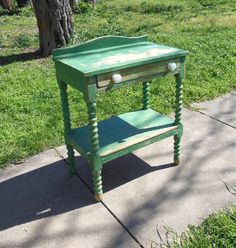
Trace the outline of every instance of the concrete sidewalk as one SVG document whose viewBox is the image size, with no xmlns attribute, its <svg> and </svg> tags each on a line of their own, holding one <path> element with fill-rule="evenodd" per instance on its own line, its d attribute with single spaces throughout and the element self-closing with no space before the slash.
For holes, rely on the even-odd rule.
<svg viewBox="0 0 236 248">
<path fill-rule="evenodd" d="M 107 163 L 103 170 L 104 200 L 100 204 L 94 201 L 90 190 L 91 186 L 91 177 L 88 165 L 78 154 L 77 158 L 78 176 L 73 177 L 68 174 L 67 165 L 64 159 L 66 152 L 64 146 L 49 150 L 28 159 L 24 164 L 14 165 L 0 173 L 0 248 L 20 247 L 60 247 L 112 248 L 119 247 L 151 247 L 151 241 L 159 242 L 156 227 L 163 236 L 165 231 L 164 226 L 168 226 L 179 232 L 186 230 L 188 224 L 197 225 L 210 214 L 215 211 L 236 202 L 236 197 L 226 189 L 224 182 L 233 182 L 236 178 L 236 90 L 232 93 L 207 103 L 198 104 L 199 113 L 184 109 L 183 116 L 185 130 L 182 145 L 182 154 L 181 165 L 176 167 L 172 165 L 173 139 L 167 139 L 139 150 L 136 152 Z"/>
</svg>

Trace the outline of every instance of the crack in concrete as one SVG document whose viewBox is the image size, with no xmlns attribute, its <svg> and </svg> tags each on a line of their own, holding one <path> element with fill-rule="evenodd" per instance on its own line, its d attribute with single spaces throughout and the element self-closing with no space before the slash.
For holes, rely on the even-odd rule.
<svg viewBox="0 0 236 248">
<path fill-rule="evenodd" d="M 112 210 L 102 201 L 100 202 L 113 217 L 122 227 L 130 236 L 141 248 L 145 248 L 141 243 L 134 235 L 125 225 L 112 211 Z M 228 126 L 234 129 L 236 129 L 236 127 L 229 124 L 216 118 L 205 113 L 199 110 L 197 110 L 195 111 L 214 120 L 218 122 Z M 93 195 L 94 193 L 92 189 L 82 177 L 76 172 L 76 174 L 75 174 L 78 178 L 89 190 Z M 59 151 L 55 148 L 54 149 L 59 156 L 59 157 L 63 159 L 66 164 L 68 165 L 68 162 L 65 157 L 62 156 Z M 227 185 L 225 183 L 226 188 L 228 189 Z M 192 111 L 191 109 L 190 111 Z"/>
<path fill-rule="evenodd" d="M 67 158 L 64 158 L 56 148 L 53 148 L 53 150 L 57 153 L 60 158 L 62 158 L 67 164 L 66 159 Z"/>
<path fill-rule="evenodd" d="M 100 201 L 100 202 L 113 217 L 122 227 L 141 248 L 145 248 L 141 243 L 134 235 L 125 225 L 112 211 L 103 201 Z M 76 172 L 75 174 L 78 178 L 89 190 L 93 195 L 94 193 L 92 189 L 82 177 Z M 66 157 L 65 159 L 55 147 L 54 149 L 59 156 L 59 157 L 63 159 L 66 164 L 68 165 L 68 160 L 67 162 Z"/>
<path fill-rule="evenodd" d="M 197 112 L 210 118 L 216 121 L 228 126 L 234 129 L 236 129 L 236 127 L 227 123 L 216 118 L 205 113 L 201 111 L 197 110 Z"/>
<path fill-rule="evenodd" d="M 141 248 L 145 248 L 140 242 L 134 235 L 125 225 L 112 211 L 103 201 L 100 201 L 100 202 L 113 217 L 122 227 Z M 94 194 L 93 190 L 91 188 L 83 178 L 76 172 L 76 174 L 75 174 L 80 180 L 89 190 L 92 194 Z M 68 163 L 66 160 L 65 162 L 68 164 Z"/>
</svg>

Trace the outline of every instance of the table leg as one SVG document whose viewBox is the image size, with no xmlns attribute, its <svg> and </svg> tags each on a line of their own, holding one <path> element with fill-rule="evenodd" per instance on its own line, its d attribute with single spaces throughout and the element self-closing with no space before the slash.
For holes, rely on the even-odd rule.
<svg viewBox="0 0 236 248">
<path fill-rule="evenodd" d="M 71 129 L 70 116 L 68 100 L 67 85 L 67 84 L 58 80 L 58 84 L 60 89 L 61 99 L 62 110 L 63 114 L 64 124 L 64 131 L 65 141 L 66 143 L 67 136 Z M 69 170 L 71 174 L 75 174 L 76 173 L 75 162 L 74 151 L 72 147 L 70 145 L 66 144 L 67 149 L 69 166 Z"/>
<path fill-rule="evenodd" d="M 100 158 L 98 154 L 99 146 L 99 140 L 97 123 L 96 110 L 96 102 L 93 102 L 87 101 L 88 112 L 89 122 L 90 134 L 91 150 L 92 148 L 91 155 L 91 160 L 93 180 L 94 192 L 94 196 L 97 201 L 101 201 L 103 192 L 102 187 L 102 178 L 101 174 L 102 170 L 102 163 Z"/>
<path fill-rule="evenodd" d="M 178 130 L 182 130 L 182 122 L 181 118 L 182 104 L 182 79 L 181 74 L 178 74 L 174 77 L 176 77 L 176 94 L 175 119 L 175 123 L 178 127 Z M 180 144 L 181 140 L 182 132 L 178 132 L 178 134 L 174 136 L 174 164 L 178 165 L 180 162 Z"/>
<path fill-rule="evenodd" d="M 143 82 L 143 110 L 146 110 L 150 108 L 149 103 L 149 97 L 150 93 L 149 86 L 149 82 Z"/>
<path fill-rule="evenodd" d="M 103 190 L 102 189 L 102 177 L 101 175 L 102 171 L 101 169 L 97 169 L 93 168 L 92 171 L 93 178 L 94 190 L 94 197 L 97 201 L 101 201 L 102 199 Z"/>
</svg>

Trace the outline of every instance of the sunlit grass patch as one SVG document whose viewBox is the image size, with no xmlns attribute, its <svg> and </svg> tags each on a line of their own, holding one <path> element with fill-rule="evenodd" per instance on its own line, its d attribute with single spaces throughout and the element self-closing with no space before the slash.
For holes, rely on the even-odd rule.
<svg viewBox="0 0 236 248">
<path fill-rule="evenodd" d="M 139 0 L 131 1 L 119 0 L 115 1 L 101 0 L 94 9 L 86 4 L 77 6 L 84 11 L 77 11 L 74 15 L 74 30 L 73 45 L 99 36 L 110 35 L 140 36 L 147 34 L 150 41 L 190 50 L 186 63 L 186 74 L 184 84 L 184 103 L 187 107 L 194 101 L 201 101 L 208 100 L 228 92 L 236 86 L 236 48 L 235 44 L 236 30 L 236 2 L 224 0 L 181 0 L 177 1 L 171 0 L 162 1 L 158 0 Z M 59 145 L 63 142 L 63 128 L 58 87 L 56 81 L 54 66 L 50 57 L 46 59 L 39 58 L 36 51 L 38 47 L 37 25 L 32 9 L 28 7 L 20 10 L 10 16 L 4 11 L 0 9 L 0 61 L 1 65 L 0 72 L 0 166 L 4 166 L 9 162 L 13 162 L 45 149 Z M 141 107 L 142 90 L 141 85 L 124 88 L 118 91 L 112 91 L 108 93 L 100 93 L 98 99 L 98 116 L 99 120 L 127 111 L 133 110 Z M 151 85 L 151 107 L 163 113 L 173 112 L 175 83 L 173 78 L 155 79 Z M 70 99 L 72 103 L 72 122 L 74 126 L 86 124 L 87 120 L 86 108 L 80 93 L 70 89 Z"/>
<path fill-rule="evenodd" d="M 216 248 L 236 248 L 236 208 L 234 205 L 223 211 L 219 211 L 211 215 L 198 226 L 189 226 L 187 231 L 179 235 L 175 231 L 168 229 L 166 233 L 167 238 L 159 236 L 163 240 L 158 243 L 152 243 L 152 248 L 158 248 L 156 247 L 167 248 Z"/>
</svg>

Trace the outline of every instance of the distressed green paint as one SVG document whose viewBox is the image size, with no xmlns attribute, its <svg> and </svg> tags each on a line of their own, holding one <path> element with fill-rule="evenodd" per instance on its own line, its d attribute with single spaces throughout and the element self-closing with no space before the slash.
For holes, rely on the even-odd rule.
<svg viewBox="0 0 236 248">
<path fill-rule="evenodd" d="M 183 85 L 182 84 L 183 70 L 182 73 L 176 75 L 176 95 L 175 120 L 175 124 L 176 126 L 180 126 L 180 124 L 182 128 L 181 118 L 182 104 L 182 89 Z M 181 134 L 175 135 L 174 138 L 174 161 L 177 166 L 179 164 L 180 156 L 180 144 L 182 133 Z"/>
<path fill-rule="evenodd" d="M 100 161 L 98 153 L 99 149 L 99 140 L 97 123 L 96 110 L 96 102 L 92 102 L 88 101 L 87 103 L 89 120 L 89 132 L 88 137 L 90 137 L 90 144 L 91 150 L 90 159 L 92 166 L 92 170 L 94 189 L 95 197 L 98 201 L 101 197 L 102 193 L 102 181 L 101 172 L 102 164 Z"/>
<path fill-rule="evenodd" d="M 149 82 L 143 82 L 143 110 L 146 110 L 150 108 L 149 103 L 149 94 L 150 96 L 149 87 Z"/>
<path fill-rule="evenodd" d="M 91 150 L 92 156 L 97 155 L 99 148 L 99 140 L 97 124 L 96 109 L 96 102 L 88 102 L 87 106 L 88 106 L 89 125 L 90 135 Z"/>
<path fill-rule="evenodd" d="M 92 172 L 93 179 L 94 189 L 95 198 L 100 198 L 103 193 L 102 186 L 102 178 L 101 174 L 102 172 L 100 168 L 99 170 L 93 169 Z M 101 199 L 96 199 L 99 200 Z"/>
<path fill-rule="evenodd" d="M 187 51 L 162 45 L 147 41 L 146 37 L 131 38 L 123 37 L 110 36 L 108 37 L 102 37 L 77 46 L 53 50 L 53 57 L 55 62 L 59 61 L 65 65 L 76 70 L 86 77 L 100 74 L 112 71 L 153 63 L 170 59 L 182 57 L 186 56 Z"/>
<path fill-rule="evenodd" d="M 98 88 L 101 88 L 108 87 L 112 89 L 115 85 L 120 85 L 116 83 L 114 83 L 111 79 L 113 74 L 118 74 L 122 75 L 121 81 L 120 83 L 130 82 L 137 83 L 137 79 L 143 82 L 147 82 L 148 80 L 145 81 L 145 78 L 149 77 L 153 78 L 153 76 L 166 75 L 172 75 L 178 73 L 179 70 L 180 72 L 180 59 L 171 59 L 171 60 L 154 63 L 149 64 L 120 70 L 102 74 L 97 76 L 97 82 Z M 166 69 L 168 68 L 166 67 L 168 63 L 175 63 L 176 65 L 176 70 L 172 71 Z"/>
<path fill-rule="evenodd" d="M 65 141 L 71 130 L 70 115 L 68 101 L 67 84 L 63 82 L 58 80 L 58 84 L 60 89 L 61 100 L 62 108 L 64 123 L 64 129 Z M 68 155 L 69 169 L 71 174 L 75 174 L 76 170 L 75 165 L 75 160 L 73 147 L 68 144 L 66 144 Z"/>
<path fill-rule="evenodd" d="M 163 139 L 173 136 L 177 133 L 176 129 L 172 130 L 165 133 L 161 134 L 146 141 L 135 144 L 129 147 L 129 149 L 126 149 L 118 151 L 115 153 L 111 154 L 108 156 L 102 158 L 103 163 L 110 161 L 119 157 L 135 151 L 141 148 L 154 143 Z"/>
<path fill-rule="evenodd" d="M 94 191 L 95 199 L 99 201 L 102 199 L 102 192 L 103 194 L 102 185 L 102 175 L 101 177 L 102 169 L 102 162 L 100 157 L 98 153 L 100 147 L 99 143 L 98 126 L 96 112 L 96 86 L 95 82 L 94 77 L 92 77 L 89 84 L 85 86 L 84 98 L 86 102 L 87 106 L 88 114 L 88 119 L 89 123 L 88 127 L 89 131 L 86 135 L 90 139 L 88 143 L 89 143 L 90 147 L 90 154 L 86 157 L 88 157 L 91 165 L 93 184 L 94 186 Z"/>
<path fill-rule="evenodd" d="M 160 114 L 151 109 L 146 110 L 140 110 L 119 115 L 106 120 L 104 120 L 98 123 L 99 142 L 100 146 L 98 150 L 99 156 L 104 157 L 108 156 L 117 152 L 117 151 L 124 150 L 130 151 L 132 145 L 139 143 L 144 145 L 147 141 L 163 133 L 173 130 L 177 133 L 177 127 L 175 124 L 173 119 L 166 116 Z M 86 126 L 78 128 L 72 129 L 68 137 L 68 142 L 73 145 L 73 146 L 77 144 L 76 148 L 80 151 L 85 151 L 89 157 L 92 152 L 92 147 L 90 139 L 91 139 L 90 134 L 91 124 Z"/>
<path fill-rule="evenodd" d="M 57 61 L 55 65 L 56 65 L 56 70 L 57 78 L 60 78 L 61 81 L 65 82 L 70 85 L 74 88 L 78 90 L 83 93 L 84 91 L 84 85 L 87 85 L 88 81 L 88 78 L 84 78 L 83 75 L 83 74 L 64 64 L 59 61 Z"/>
<path fill-rule="evenodd" d="M 77 46 L 53 50 L 53 57 L 55 64 L 58 82 L 61 93 L 61 98 L 64 121 L 64 126 L 65 140 L 68 150 L 69 166 L 71 173 L 75 173 L 74 152 L 73 148 L 79 151 L 81 156 L 88 160 L 91 167 L 94 188 L 95 200 L 102 200 L 102 168 L 105 163 L 111 160 L 168 137 L 174 136 L 174 162 L 178 165 L 180 154 L 180 144 L 183 128 L 181 121 L 182 97 L 182 80 L 184 76 L 184 64 L 187 51 L 157 44 L 148 41 L 146 36 L 134 38 L 111 36 L 96 39 Z M 97 91 L 102 90 L 117 89 L 138 82 L 143 82 L 143 109 L 123 114 L 97 123 L 96 108 Z M 149 81 L 157 77 L 169 76 L 175 75 L 176 79 L 176 97 L 175 120 L 151 110 L 149 100 L 150 90 Z M 67 84 L 82 92 L 88 109 L 88 125 L 82 127 L 71 129 L 69 109 L 67 95 Z M 112 74 L 121 74 L 122 80 L 116 83 L 112 79 Z M 176 69 L 169 70 L 169 63 L 176 63 Z"/>
</svg>

